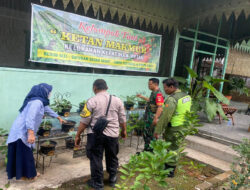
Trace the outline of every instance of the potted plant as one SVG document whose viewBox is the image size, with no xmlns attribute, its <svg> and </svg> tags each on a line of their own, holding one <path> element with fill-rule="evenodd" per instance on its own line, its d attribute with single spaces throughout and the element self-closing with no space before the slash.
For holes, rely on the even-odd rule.
<svg viewBox="0 0 250 190">
<path fill-rule="evenodd" d="M 128 134 L 132 132 L 136 127 L 136 123 L 139 117 L 139 114 L 137 113 L 133 114 L 135 113 L 131 113 L 130 115 L 129 113 L 129 118 L 127 122 L 127 132 Z"/>
<path fill-rule="evenodd" d="M 65 117 L 68 116 L 72 107 L 72 105 L 70 101 L 65 98 L 70 98 L 70 94 L 69 93 L 61 94 L 60 93 L 56 93 L 54 97 L 54 101 L 52 105 L 51 103 L 51 108 L 60 115 Z"/>
<path fill-rule="evenodd" d="M 133 129 L 134 131 L 135 132 L 137 136 L 141 136 L 142 135 L 142 131 L 145 125 L 145 122 L 143 118 L 139 119 L 139 113 L 134 113 L 133 115 L 133 113 L 129 115 L 128 125 L 130 126 L 130 133 Z"/>
<path fill-rule="evenodd" d="M 86 100 L 83 100 L 83 101 L 79 103 L 79 108 L 78 113 L 80 113 L 83 109 L 86 103 Z"/>
<path fill-rule="evenodd" d="M 146 105 L 147 105 L 147 101 L 143 100 L 139 100 L 138 103 L 138 108 L 141 109 L 145 109 Z"/>
<path fill-rule="evenodd" d="M 74 131 L 74 127 L 76 123 L 76 122 L 71 120 L 67 120 L 67 122 L 66 123 L 62 123 L 62 131 L 65 132 Z"/>
<path fill-rule="evenodd" d="M 136 124 L 137 120 L 138 122 L 139 117 L 139 113 L 132 113 L 130 114 L 129 115 L 129 121 L 127 121 L 133 124 Z"/>
<path fill-rule="evenodd" d="M 126 101 L 124 101 L 124 105 L 126 110 L 130 110 L 133 109 L 134 103 L 135 105 L 136 96 L 134 95 L 130 96 L 126 96 Z"/>
<path fill-rule="evenodd" d="M 244 95 L 248 96 L 249 94 L 249 90 L 246 85 L 246 83 L 243 78 L 237 77 L 231 77 L 229 80 L 229 82 L 227 86 L 224 91 L 226 91 L 223 93 L 227 94 L 224 96 L 227 97 L 230 101 L 232 98 L 232 93 L 235 92 L 239 94 L 240 95 Z"/>
<path fill-rule="evenodd" d="M 147 105 L 147 101 L 146 101 L 143 99 L 136 97 L 136 98 L 138 105 L 138 109 L 145 109 L 146 105 Z M 135 93 L 138 94 L 145 95 L 146 94 L 144 90 L 143 92 L 139 92 Z"/>
<path fill-rule="evenodd" d="M 73 149 L 74 147 L 75 141 L 75 137 L 77 132 L 75 131 L 71 131 L 67 134 L 70 136 L 65 138 L 65 142 L 66 148 Z"/>
<path fill-rule="evenodd" d="M 51 121 L 47 120 L 46 120 L 42 122 L 39 128 L 37 133 L 38 135 L 46 137 L 50 135 L 50 130 L 51 132 L 52 125 Z"/>
<path fill-rule="evenodd" d="M 146 123 L 145 123 L 144 119 L 139 119 L 136 123 L 135 132 L 137 136 L 142 136 L 143 132 L 143 128 L 144 128 Z"/>
<path fill-rule="evenodd" d="M 40 153 L 50 156 L 54 155 L 55 151 L 55 148 L 57 144 L 55 141 L 49 140 L 45 140 L 47 141 L 42 142 L 40 146 Z"/>
</svg>

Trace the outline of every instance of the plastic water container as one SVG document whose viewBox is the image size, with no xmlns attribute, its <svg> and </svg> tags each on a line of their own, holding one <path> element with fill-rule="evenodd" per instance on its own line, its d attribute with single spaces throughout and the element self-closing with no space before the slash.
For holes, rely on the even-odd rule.
<svg viewBox="0 0 250 190">
<path fill-rule="evenodd" d="M 232 126 L 232 121 L 229 119 L 227 123 L 227 126 Z"/>
</svg>

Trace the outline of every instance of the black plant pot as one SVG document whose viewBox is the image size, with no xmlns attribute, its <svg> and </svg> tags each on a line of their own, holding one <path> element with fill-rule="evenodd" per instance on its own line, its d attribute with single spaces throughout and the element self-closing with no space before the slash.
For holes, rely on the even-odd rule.
<svg viewBox="0 0 250 190">
<path fill-rule="evenodd" d="M 74 125 L 75 127 L 76 122 L 71 120 L 67 120 L 67 123 L 63 123 L 62 126 L 62 131 L 65 132 L 73 131 L 74 129 Z"/>
<path fill-rule="evenodd" d="M 73 138 L 71 137 L 66 137 L 65 140 L 66 148 L 73 149 L 74 147 L 75 142 Z"/>
<path fill-rule="evenodd" d="M 135 130 L 136 136 L 142 136 L 143 132 L 143 130 L 142 129 L 138 129 L 136 128 Z"/>
<path fill-rule="evenodd" d="M 54 155 L 55 151 L 55 148 L 57 144 L 55 141 L 50 140 L 49 142 L 50 142 L 47 146 L 46 141 L 41 144 L 40 147 L 40 152 L 47 155 Z"/>
<path fill-rule="evenodd" d="M 71 108 L 72 107 L 66 109 L 62 109 L 62 111 L 57 113 L 60 115 L 61 116 L 65 116 L 65 117 L 69 115 Z"/>
<path fill-rule="evenodd" d="M 138 108 L 141 109 L 145 109 L 146 105 L 146 103 L 144 102 L 140 102 L 139 100 L 138 104 Z"/>
<path fill-rule="evenodd" d="M 82 113 L 81 112 L 83 109 L 85 104 L 79 104 L 79 108 L 78 113 Z"/>
<path fill-rule="evenodd" d="M 135 103 L 130 102 L 126 102 L 125 100 L 124 105 L 126 110 L 131 110 L 133 108 L 134 104 Z"/>
<path fill-rule="evenodd" d="M 43 136 L 46 137 L 50 135 L 50 133 L 51 129 L 47 130 L 43 129 L 45 128 L 40 127 L 37 133 L 39 136 Z"/>
</svg>

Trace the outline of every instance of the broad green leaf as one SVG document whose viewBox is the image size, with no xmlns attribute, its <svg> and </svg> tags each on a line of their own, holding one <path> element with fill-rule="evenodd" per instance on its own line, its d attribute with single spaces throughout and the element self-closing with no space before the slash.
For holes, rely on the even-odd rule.
<svg viewBox="0 0 250 190">
<path fill-rule="evenodd" d="M 229 80 L 222 79 L 214 78 L 212 80 L 213 84 L 223 82 L 229 82 Z"/>
<path fill-rule="evenodd" d="M 121 185 L 117 184 L 115 184 L 115 187 L 121 189 Z"/>
<path fill-rule="evenodd" d="M 122 169 L 119 170 L 119 171 L 126 175 L 130 175 L 129 174 L 126 170 Z"/>
<path fill-rule="evenodd" d="M 228 120 L 228 119 L 223 110 L 221 105 L 219 104 L 217 104 L 217 110 L 220 115 L 224 120 Z"/>
<path fill-rule="evenodd" d="M 127 178 L 128 177 L 121 175 L 123 176 L 120 176 L 121 179 L 126 180 Z"/>
<path fill-rule="evenodd" d="M 141 182 L 137 181 L 135 181 L 134 186 L 136 188 L 140 187 L 141 186 Z"/>
<path fill-rule="evenodd" d="M 203 77 L 205 81 L 210 82 L 212 78 L 211 76 L 207 75 Z"/>
<path fill-rule="evenodd" d="M 160 186 L 165 187 L 168 185 L 166 181 L 160 181 L 159 184 Z"/>
<path fill-rule="evenodd" d="M 211 85 L 206 81 L 203 81 L 203 86 L 208 89 L 212 91 L 210 92 L 214 92 L 213 93 L 219 101 L 225 104 L 229 104 L 229 100 L 221 93 L 217 90 Z"/>
<path fill-rule="evenodd" d="M 220 104 L 215 102 L 215 101 L 208 99 L 206 99 L 205 110 L 205 111 L 207 115 L 208 120 L 211 121 L 212 121 L 217 114 L 218 113 L 225 119 L 227 120 L 227 117 L 226 117 L 222 108 Z"/>
<path fill-rule="evenodd" d="M 144 186 L 144 190 L 150 190 L 150 188 L 145 184 Z"/>
<path fill-rule="evenodd" d="M 217 114 L 216 111 L 217 107 L 216 103 L 213 101 L 208 100 L 210 99 L 206 99 L 206 102 L 205 111 L 207 115 L 208 121 L 209 119 L 210 123 Z"/>
<path fill-rule="evenodd" d="M 192 69 L 186 66 L 185 67 L 190 75 L 192 79 L 193 78 L 197 78 L 198 76 L 196 72 Z"/>
<path fill-rule="evenodd" d="M 144 177 L 144 175 L 142 174 L 140 174 L 136 177 L 136 181 L 139 181 L 143 179 Z"/>
<path fill-rule="evenodd" d="M 183 84 L 187 83 L 187 82 L 186 78 L 182 77 L 179 77 L 175 76 L 174 79 L 178 81 L 178 82 Z"/>
</svg>

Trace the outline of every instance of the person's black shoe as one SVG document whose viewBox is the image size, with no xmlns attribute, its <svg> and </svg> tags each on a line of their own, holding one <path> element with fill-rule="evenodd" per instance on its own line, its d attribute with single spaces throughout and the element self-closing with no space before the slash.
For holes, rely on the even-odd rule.
<svg viewBox="0 0 250 190">
<path fill-rule="evenodd" d="M 174 178 L 175 174 L 175 169 L 174 169 L 171 171 L 170 172 L 167 177 L 172 178 Z"/>
<path fill-rule="evenodd" d="M 175 172 L 176 166 L 171 166 L 167 164 L 165 164 L 165 170 L 170 169 L 172 169 L 169 173 L 167 177 L 173 178 L 175 174 Z"/>
<path fill-rule="evenodd" d="M 114 188 L 117 181 L 117 176 L 115 175 L 109 178 L 109 185 Z"/>
<path fill-rule="evenodd" d="M 92 188 L 94 188 L 94 184 L 93 180 L 89 179 L 87 182 L 87 185 Z"/>
<path fill-rule="evenodd" d="M 87 181 L 88 186 L 95 189 L 96 190 L 104 190 L 104 185 L 102 184 L 95 183 L 94 181 L 90 179 L 90 180 Z"/>
</svg>

